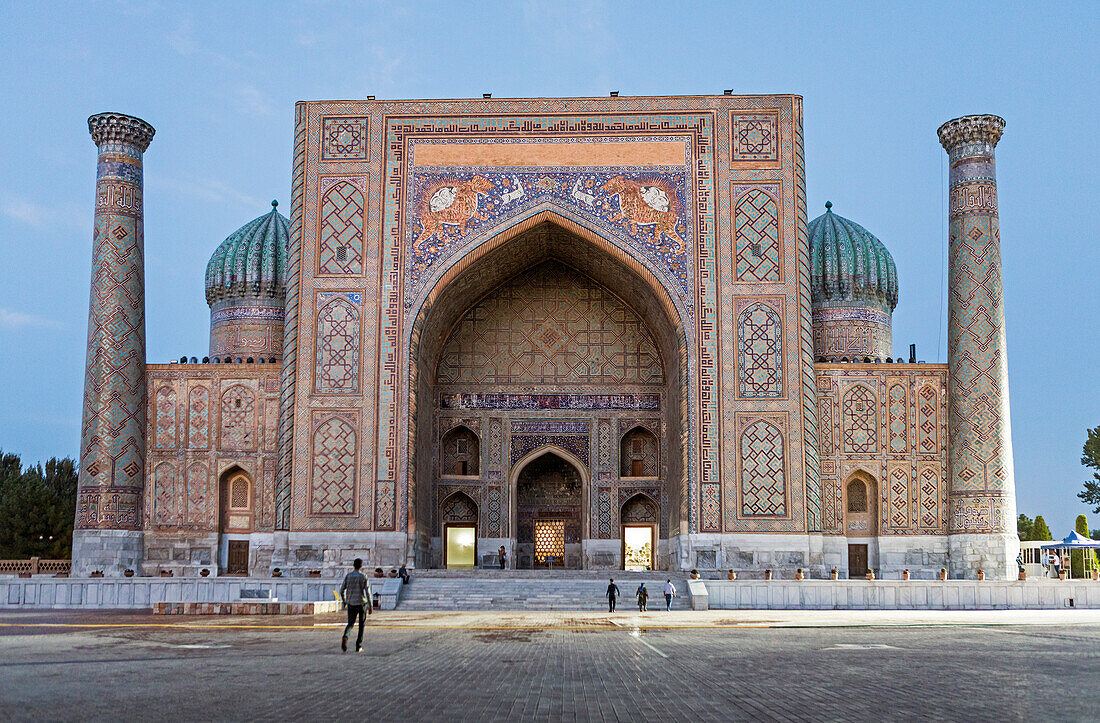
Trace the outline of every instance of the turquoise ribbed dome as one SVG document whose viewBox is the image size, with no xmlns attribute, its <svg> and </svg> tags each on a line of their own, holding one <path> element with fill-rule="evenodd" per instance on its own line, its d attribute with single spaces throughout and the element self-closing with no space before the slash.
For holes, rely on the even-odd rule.
<svg viewBox="0 0 1100 723">
<path fill-rule="evenodd" d="M 869 305 L 889 313 L 895 308 L 898 300 L 898 281 L 895 263 L 890 253 L 879 239 L 858 224 L 832 212 L 832 202 L 826 202 L 826 213 L 808 223 L 808 232 L 810 248 L 812 301 L 817 306 L 854 305 Z"/>
<path fill-rule="evenodd" d="M 236 297 L 285 297 L 286 260 L 289 236 L 289 220 L 277 211 L 277 201 L 272 201 L 272 211 L 247 223 L 223 241 L 208 261 L 205 281 L 207 302 L 212 305 L 218 300 Z"/>
</svg>

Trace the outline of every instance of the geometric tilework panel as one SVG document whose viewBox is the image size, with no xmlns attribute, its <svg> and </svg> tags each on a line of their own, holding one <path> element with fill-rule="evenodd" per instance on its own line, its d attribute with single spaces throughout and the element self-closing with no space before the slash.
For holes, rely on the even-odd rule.
<svg viewBox="0 0 1100 723">
<path fill-rule="evenodd" d="M 925 528 L 939 529 L 940 525 L 940 507 L 941 503 L 940 484 L 936 470 L 927 467 L 920 475 L 919 505 L 920 527 Z"/>
<path fill-rule="evenodd" d="M 209 419 L 210 393 L 207 388 L 196 386 L 190 391 L 189 400 L 188 447 L 194 449 L 206 449 L 209 445 Z"/>
<path fill-rule="evenodd" d="M 208 479 L 208 471 L 206 465 L 197 461 L 188 467 L 186 475 L 186 502 L 187 506 L 186 519 L 187 524 L 191 526 L 204 525 L 207 521 L 206 499 Z"/>
<path fill-rule="evenodd" d="M 778 226 L 778 209 L 774 199 L 762 191 L 754 189 L 743 195 L 736 207 L 734 220 L 737 242 L 736 278 L 737 282 L 780 283 L 781 255 Z"/>
<path fill-rule="evenodd" d="M 364 161 L 368 159 L 368 138 L 369 118 L 360 116 L 336 116 L 322 118 L 320 161 Z"/>
<path fill-rule="evenodd" d="M 777 115 L 774 111 L 757 113 L 737 112 L 731 113 L 731 158 L 734 162 L 757 161 L 778 161 L 779 136 Z"/>
<path fill-rule="evenodd" d="M 514 278 L 468 310 L 453 330 L 440 356 L 436 381 L 441 384 L 585 384 L 590 385 L 663 384 L 663 373 L 657 347 L 643 320 L 619 299 L 585 275 L 556 262 L 546 262 Z"/>
<path fill-rule="evenodd" d="M 598 493 L 597 498 L 597 528 L 596 537 L 600 539 L 610 539 L 612 536 L 612 521 L 611 494 L 610 490 L 601 489 Z"/>
<path fill-rule="evenodd" d="M 160 388 L 156 393 L 155 410 L 155 448 L 160 449 L 173 449 L 176 445 L 176 394 L 172 387 L 165 386 Z"/>
<path fill-rule="evenodd" d="M 889 416 L 888 420 L 889 452 L 896 454 L 904 454 L 907 449 L 907 404 L 905 387 L 899 383 L 891 386 L 889 392 Z"/>
<path fill-rule="evenodd" d="M 656 524 L 658 521 L 658 512 L 657 507 L 653 502 L 643 495 L 638 494 L 633 497 L 625 503 L 621 509 L 621 520 L 623 524 Z"/>
<path fill-rule="evenodd" d="M 701 532 L 720 532 L 721 518 L 721 504 L 720 483 L 705 483 L 701 486 L 700 495 L 701 517 Z"/>
<path fill-rule="evenodd" d="M 489 537 L 500 537 L 504 536 L 502 511 L 502 499 L 501 488 L 497 486 L 489 486 L 487 490 L 487 533 Z"/>
<path fill-rule="evenodd" d="M 170 524 L 175 523 L 176 469 L 171 463 L 161 463 L 154 469 L 153 512 L 154 522 L 158 524 Z"/>
<path fill-rule="evenodd" d="M 918 437 L 919 441 L 918 450 L 920 454 L 935 454 L 938 450 L 938 422 L 937 418 L 938 402 L 936 390 L 931 386 L 926 385 L 920 390 L 918 400 Z"/>
<path fill-rule="evenodd" d="M 356 466 L 355 461 L 357 444 L 356 433 L 352 426 L 340 418 L 333 417 L 318 425 L 313 437 L 313 461 L 311 487 L 311 515 L 339 515 L 354 514 L 356 510 Z"/>
<path fill-rule="evenodd" d="M 777 427 L 767 421 L 759 420 L 747 427 L 741 435 L 740 444 L 742 516 L 781 516 L 786 514 L 786 496 L 784 472 L 785 468 L 783 434 Z"/>
<path fill-rule="evenodd" d="M 363 192 L 347 181 L 336 184 L 325 193 L 321 208 L 321 221 L 318 254 L 319 274 L 358 274 L 362 272 L 363 258 Z"/>
<path fill-rule="evenodd" d="M 889 478 L 889 490 L 888 523 L 891 527 L 904 529 L 910 527 L 909 510 L 909 484 L 908 473 L 903 469 L 899 468 L 892 471 Z"/>
<path fill-rule="evenodd" d="M 783 356 L 782 352 L 783 340 L 781 318 L 775 310 L 763 303 L 755 303 L 744 309 L 739 315 L 737 324 L 738 340 L 737 362 L 738 374 L 738 395 L 744 398 L 777 398 L 783 396 Z"/>
<path fill-rule="evenodd" d="M 446 499 L 441 507 L 440 517 L 445 522 L 471 522 L 476 523 L 478 514 L 476 505 L 470 497 L 463 493 L 457 492 Z"/>
<path fill-rule="evenodd" d="M 255 395 L 248 387 L 237 385 L 222 393 L 221 416 L 221 448 L 225 450 L 246 450 L 254 448 Z"/>
<path fill-rule="evenodd" d="M 340 295 L 321 309 L 317 318 L 317 351 L 315 373 L 315 389 L 317 393 L 336 394 L 353 394 L 359 392 L 360 316 L 358 308 L 346 298 Z"/>
<path fill-rule="evenodd" d="M 878 408 L 875 394 L 866 386 L 860 384 L 852 387 L 843 397 L 844 441 L 844 452 L 849 453 L 878 453 Z"/>
</svg>

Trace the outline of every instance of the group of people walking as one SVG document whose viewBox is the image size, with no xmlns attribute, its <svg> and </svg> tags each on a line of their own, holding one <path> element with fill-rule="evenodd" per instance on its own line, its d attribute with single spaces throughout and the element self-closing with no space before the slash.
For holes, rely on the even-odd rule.
<svg viewBox="0 0 1100 723">
<path fill-rule="evenodd" d="M 620 591 L 613 578 L 610 578 L 606 593 L 608 600 L 609 612 L 615 612 L 616 608 L 617 598 L 621 595 Z M 644 582 L 641 582 L 636 591 L 636 595 L 639 612 L 648 612 L 648 601 L 649 593 Z M 663 588 L 663 592 L 666 604 L 666 611 L 671 611 L 672 600 L 676 597 L 676 589 L 670 578 L 668 578 Z"/>
</svg>

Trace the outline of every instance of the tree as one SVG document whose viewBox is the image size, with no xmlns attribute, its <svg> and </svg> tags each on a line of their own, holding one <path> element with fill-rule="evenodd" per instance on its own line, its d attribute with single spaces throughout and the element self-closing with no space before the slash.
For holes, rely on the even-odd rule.
<svg viewBox="0 0 1100 723">
<path fill-rule="evenodd" d="M 1084 490 L 1078 493 L 1078 497 L 1087 504 L 1094 506 L 1092 512 L 1100 514 L 1100 425 L 1095 428 L 1087 430 L 1087 439 L 1084 443 L 1081 464 L 1094 470 L 1093 475 L 1093 480 L 1084 482 Z"/>
<path fill-rule="evenodd" d="M 1032 535 L 1034 522 L 1025 515 L 1021 513 L 1018 517 L 1018 521 L 1017 526 L 1019 539 L 1022 541 L 1029 541 L 1033 539 Z"/>
<path fill-rule="evenodd" d="M 44 465 L 29 466 L 23 471 L 19 455 L 0 453 L 0 557 L 21 559 L 34 556 L 57 559 L 67 558 L 71 554 L 72 534 L 75 512 L 77 472 L 73 459 L 51 459 Z"/>
<path fill-rule="evenodd" d="M 1084 577 L 1086 573 L 1085 562 L 1091 560 L 1094 568 L 1096 564 L 1096 550 L 1078 550 L 1071 552 L 1071 564 L 1074 577 Z M 1086 515 L 1082 514 L 1076 518 L 1075 525 L 1075 530 L 1079 534 L 1089 538 L 1089 532 Z"/>
<path fill-rule="evenodd" d="M 1040 515 L 1035 518 L 1032 530 L 1031 540 L 1036 541 L 1049 541 L 1053 539 L 1052 535 L 1043 517 Z"/>
</svg>

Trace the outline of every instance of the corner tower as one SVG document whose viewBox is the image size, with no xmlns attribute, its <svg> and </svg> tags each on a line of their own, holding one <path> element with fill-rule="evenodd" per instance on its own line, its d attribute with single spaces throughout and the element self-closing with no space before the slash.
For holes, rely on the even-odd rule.
<svg viewBox="0 0 1100 723">
<path fill-rule="evenodd" d="M 1010 424 L 1004 311 L 994 150 L 1003 132 L 1005 120 L 993 115 L 971 115 L 948 121 L 938 129 L 939 140 L 949 155 L 950 174 L 949 197 L 950 228 L 949 249 L 948 399 L 950 542 L 950 564 L 952 576 L 973 576 L 980 567 L 999 579 L 1011 578 L 1018 545 Z"/>
<path fill-rule="evenodd" d="M 103 113 L 89 117 L 88 128 L 98 148 L 97 177 L 89 317 L 78 492 L 72 556 L 74 576 L 85 576 L 94 571 L 117 575 L 128 569 L 139 569 L 142 555 L 141 515 L 146 445 L 146 382 L 143 235 L 143 156 L 156 130 L 142 119 L 114 113 Z"/>
<path fill-rule="evenodd" d="M 283 337 L 287 243 L 289 236 L 289 221 L 277 211 L 278 201 L 272 201 L 270 212 L 247 223 L 223 241 L 209 260 L 206 273 L 206 298 L 211 310 L 210 343 L 209 356 L 219 359 L 281 361 Z"/>
</svg>

